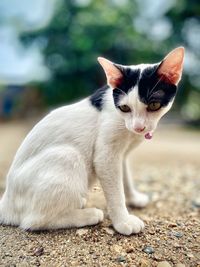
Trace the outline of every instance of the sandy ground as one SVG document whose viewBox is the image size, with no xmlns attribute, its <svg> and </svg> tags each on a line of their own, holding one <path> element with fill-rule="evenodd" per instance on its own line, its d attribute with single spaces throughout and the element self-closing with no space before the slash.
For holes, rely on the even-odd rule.
<svg viewBox="0 0 200 267">
<path fill-rule="evenodd" d="M 77 230 L 76 229 L 34 233 L 26 232 L 14 227 L 0 226 L 0 266 L 100 266 L 139 266 L 143 267 L 154 266 L 182 266 L 176 264 L 181 263 L 186 267 L 200 267 L 200 145 L 200 133 L 164 125 L 158 130 L 153 140 L 144 142 L 133 154 L 130 161 L 133 167 L 133 176 L 139 189 L 150 194 L 152 202 L 143 210 L 130 209 L 130 212 L 134 213 L 145 221 L 146 227 L 143 233 L 126 237 L 114 232 L 107 216 L 105 201 L 100 186 L 96 184 L 91 192 L 88 206 L 94 206 L 104 209 L 106 219 L 102 224 Z M 0 123 L 0 195 L 4 192 L 6 174 L 17 148 L 32 125 L 27 122 Z"/>
</svg>

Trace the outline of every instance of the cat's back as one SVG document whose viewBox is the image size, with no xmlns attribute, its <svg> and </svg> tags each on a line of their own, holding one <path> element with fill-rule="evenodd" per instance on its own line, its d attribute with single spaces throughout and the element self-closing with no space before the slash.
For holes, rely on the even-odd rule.
<svg viewBox="0 0 200 267">
<path fill-rule="evenodd" d="M 13 165 L 19 165 L 26 160 L 43 150 L 51 146 L 60 146 L 68 144 L 77 147 L 81 150 L 88 151 L 88 146 L 92 146 L 95 141 L 98 124 L 98 112 L 92 106 L 87 98 L 79 102 L 69 105 L 64 106 L 56 109 L 52 111 L 40 121 L 36 124 L 26 137 L 18 150 L 14 160 Z"/>
</svg>

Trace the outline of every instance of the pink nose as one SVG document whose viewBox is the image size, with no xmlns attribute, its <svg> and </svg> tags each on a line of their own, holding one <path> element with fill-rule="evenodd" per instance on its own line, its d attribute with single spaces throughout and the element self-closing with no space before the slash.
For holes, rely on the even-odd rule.
<svg viewBox="0 0 200 267">
<path fill-rule="evenodd" d="M 135 131 L 139 133 L 144 131 L 145 130 L 145 126 L 143 127 L 138 127 L 134 128 Z"/>
</svg>

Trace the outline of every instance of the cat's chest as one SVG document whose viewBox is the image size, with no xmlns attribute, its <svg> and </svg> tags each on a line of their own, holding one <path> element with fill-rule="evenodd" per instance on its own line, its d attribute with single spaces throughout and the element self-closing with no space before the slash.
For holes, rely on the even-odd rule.
<svg viewBox="0 0 200 267">
<path fill-rule="evenodd" d="M 143 138 L 142 136 L 135 134 L 127 129 L 124 122 L 121 117 L 118 116 L 114 113 L 112 117 L 108 113 L 104 113 L 101 117 L 99 123 L 98 135 L 97 138 L 96 143 L 96 147 L 100 148 L 100 150 L 110 151 L 110 153 L 117 155 L 121 155 L 125 154 L 129 151 L 131 150 L 142 142 Z"/>
<path fill-rule="evenodd" d="M 140 136 L 131 132 L 126 129 L 123 129 L 123 131 L 116 133 L 113 136 L 112 142 L 110 142 L 110 144 L 115 152 L 117 154 L 121 154 L 121 156 L 128 154 L 128 153 L 139 145 L 143 140 L 144 139 L 143 136 Z"/>
<path fill-rule="evenodd" d="M 125 149 L 124 150 L 124 154 L 127 154 L 137 147 L 143 140 L 143 137 L 136 134 L 130 133 L 127 136 Z"/>
</svg>

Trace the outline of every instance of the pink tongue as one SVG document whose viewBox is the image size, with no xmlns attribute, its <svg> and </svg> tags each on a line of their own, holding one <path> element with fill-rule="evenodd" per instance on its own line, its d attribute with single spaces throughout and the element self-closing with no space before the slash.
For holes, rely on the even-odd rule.
<svg viewBox="0 0 200 267">
<path fill-rule="evenodd" d="M 150 134 L 149 132 L 145 134 L 145 139 L 152 139 L 152 137 L 153 137 L 151 133 Z"/>
</svg>

